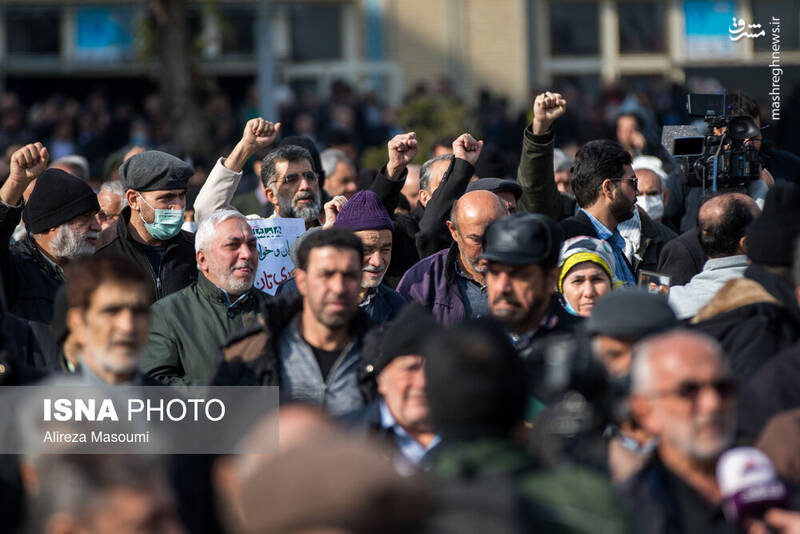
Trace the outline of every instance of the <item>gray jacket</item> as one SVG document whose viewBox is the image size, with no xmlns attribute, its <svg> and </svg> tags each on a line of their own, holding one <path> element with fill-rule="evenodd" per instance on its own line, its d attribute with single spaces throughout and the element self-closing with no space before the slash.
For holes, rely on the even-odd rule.
<svg viewBox="0 0 800 534">
<path fill-rule="evenodd" d="M 737 255 L 707 260 L 702 271 L 693 277 L 686 285 L 670 287 L 669 303 L 675 311 L 679 319 L 685 319 L 693 317 L 702 307 L 706 305 L 723 285 L 730 280 L 743 277 L 748 265 L 746 255 Z"/>
<path fill-rule="evenodd" d="M 293 319 L 281 333 L 278 341 L 281 379 L 281 402 L 308 402 L 320 405 L 334 415 L 342 415 L 364 407 L 364 401 L 358 386 L 358 379 L 361 362 L 361 352 L 360 345 L 355 338 L 343 349 L 330 371 L 327 380 L 323 380 L 322 374 L 318 363 L 310 346 L 300 335 Z"/>
</svg>

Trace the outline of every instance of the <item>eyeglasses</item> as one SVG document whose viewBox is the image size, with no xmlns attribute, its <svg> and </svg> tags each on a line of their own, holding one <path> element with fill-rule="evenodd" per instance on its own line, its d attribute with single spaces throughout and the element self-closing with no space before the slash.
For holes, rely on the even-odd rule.
<svg viewBox="0 0 800 534">
<path fill-rule="evenodd" d="M 694 403 L 702 390 L 707 387 L 712 388 L 722 399 L 728 399 L 735 394 L 737 387 L 736 382 L 729 378 L 722 378 L 706 382 L 690 381 L 683 381 L 674 389 L 657 392 L 653 393 L 652 396 L 660 397 L 667 396 L 676 396 L 682 399 Z"/>
<path fill-rule="evenodd" d="M 632 184 L 634 189 L 638 189 L 638 178 L 634 176 L 635 177 L 624 177 L 620 178 L 610 179 L 610 181 L 630 181 Z"/>
<path fill-rule="evenodd" d="M 317 174 L 312 171 L 306 171 L 302 173 L 295 173 L 289 174 L 284 177 L 282 181 L 287 184 L 293 184 L 299 181 L 301 177 L 311 184 L 316 183 L 318 179 Z M 282 180 L 274 180 L 269 183 L 276 183 Z"/>
</svg>

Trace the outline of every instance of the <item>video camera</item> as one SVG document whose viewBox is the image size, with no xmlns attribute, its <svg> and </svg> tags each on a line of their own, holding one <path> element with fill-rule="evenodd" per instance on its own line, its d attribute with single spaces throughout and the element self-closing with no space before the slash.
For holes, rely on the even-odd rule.
<svg viewBox="0 0 800 534">
<path fill-rule="evenodd" d="M 662 132 L 662 145 L 676 158 L 680 159 L 687 185 L 698 186 L 714 191 L 734 187 L 745 187 L 760 177 L 760 162 L 758 149 L 746 140 L 758 135 L 760 131 L 752 117 L 732 114 L 732 103 L 729 95 L 689 94 L 687 98 L 687 110 L 691 117 L 702 117 L 708 126 L 708 135 L 702 136 L 694 126 L 664 126 Z"/>
</svg>

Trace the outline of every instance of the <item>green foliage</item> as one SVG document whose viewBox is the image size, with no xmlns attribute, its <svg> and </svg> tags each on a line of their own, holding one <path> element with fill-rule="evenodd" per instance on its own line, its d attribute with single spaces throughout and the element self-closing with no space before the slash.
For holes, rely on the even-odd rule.
<svg viewBox="0 0 800 534">
<path fill-rule="evenodd" d="M 477 125 L 470 115 L 468 108 L 463 103 L 438 95 L 424 95 L 416 98 L 408 103 L 399 111 L 398 118 L 400 123 L 406 131 L 415 131 L 419 144 L 419 151 L 414 163 L 422 163 L 428 159 L 433 143 L 442 136 L 457 136 L 467 131 L 479 139 L 481 134 L 477 131 Z"/>
<path fill-rule="evenodd" d="M 404 132 L 415 131 L 419 145 L 418 154 L 413 163 L 422 164 L 428 159 L 434 142 L 441 137 L 448 136 L 456 137 L 467 131 L 480 140 L 480 133 L 475 122 L 471 116 L 468 108 L 461 102 L 438 95 L 423 95 L 408 102 L 398 111 L 398 121 Z M 379 168 L 386 163 L 388 157 L 386 145 L 384 145 L 380 147 L 372 147 L 365 150 L 361 159 L 362 168 Z"/>
</svg>

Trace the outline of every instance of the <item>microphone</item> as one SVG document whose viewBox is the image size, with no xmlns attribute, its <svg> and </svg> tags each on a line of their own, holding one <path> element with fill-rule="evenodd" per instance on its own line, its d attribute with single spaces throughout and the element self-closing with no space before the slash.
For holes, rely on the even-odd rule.
<svg viewBox="0 0 800 534">
<path fill-rule="evenodd" d="M 760 450 L 750 447 L 738 447 L 726 451 L 720 458 L 716 467 L 716 475 L 723 499 L 723 512 L 728 522 L 742 526 L 747 519 L 762 519 L 765 512 L 771 508 L 786 508 L 788 503 L 788 492 L 783 483 L 778 479 L 775 470 L 768 457 Z"/>
</svg>

